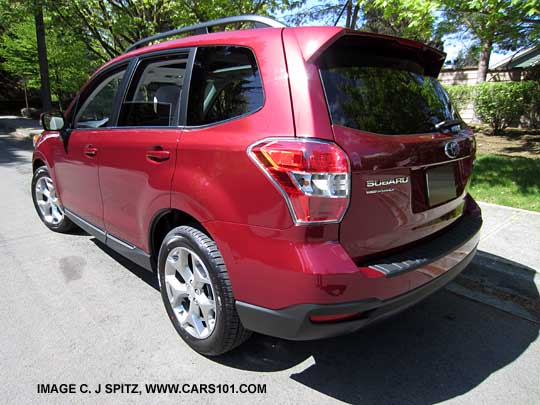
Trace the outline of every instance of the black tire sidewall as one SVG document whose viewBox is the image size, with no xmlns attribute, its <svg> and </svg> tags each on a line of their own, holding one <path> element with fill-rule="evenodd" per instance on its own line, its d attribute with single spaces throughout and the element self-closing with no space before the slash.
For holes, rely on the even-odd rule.
<svg viewBox="0 0 540 405">
<path fill-rule="evenodd" d="M 223 302 L 224 293 L 222 281 L 219 276 L 219 270 L 215 262 L 210 255 L 206 246 L 187 232 L 182 232 L 182 230 L 172 230 L 165 238 L 159 253 L 158 268 L 158 275 L 160 282 L 160 291 L 168 316 L 176 330 L 185 342 L 191 347 L 198 352 L 205 355 L 213 355 L 221 353 L 221 345 L 224 340 L 227 326 L 225 320 Z M 164 282 L 165 262 L 170 252 L 177 247 L 185 247 L 196 253 L 206 266 L 212 285 L 215 296 L 216 308 L 216 323 L 213 331 L 206 339 L 197 339 L 184 330 L 180 325 L 169 302 L 166 289 Z"/>
</svg>

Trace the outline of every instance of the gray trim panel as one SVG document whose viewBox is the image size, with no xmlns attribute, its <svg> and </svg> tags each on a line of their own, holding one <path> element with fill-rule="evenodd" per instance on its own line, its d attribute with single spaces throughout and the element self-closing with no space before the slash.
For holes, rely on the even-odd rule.
<svg viewBox="0 0 540 405">
<path fill-rule="evenodd" d="M 100 228 L 92 224 L 73 212 L 67 208 L 64 208 L 65 215 L 73 222 L 82 229 L 93 236 L 100 241 L 104 243 L 106 242 L 106 232 Z"/>
<path fill-rule="evenodd" d="M 154 271 L 150 254 L 139 248 L 130 244 L 98 227 L 66 208 L 64 207 L 65 215 L 78 226 L 101 242 L 105 244 L 112 249 L 126 258 L 149 271 Z"/>
</svg>

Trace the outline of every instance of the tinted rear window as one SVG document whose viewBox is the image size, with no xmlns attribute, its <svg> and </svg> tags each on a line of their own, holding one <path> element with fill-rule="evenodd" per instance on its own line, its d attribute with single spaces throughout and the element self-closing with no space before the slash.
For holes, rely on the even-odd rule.
<svg viewBox="0 0 540 405">
<path fill-rule="evenodd" d="M 435 131 L 435 124 L 447 120 L 460 119 L 457 113 L 453 108 L 445 91 L 435 78 L 424 75 L 422 69 L 413 69 L 411 65 L 406 68 L 400 61 L 393 62 L 388 60 L 371 65 L 321 66 L 321 74 L 331 117 L 334 124 L 375 133 L 391 135 L 404 134 L 427 133 Z M 368 54 L 364 59 L 370 59 Z"/>
<path fill-rule="evenodd" d="M 216 47 L 202 47 L 197 50 L 196 58 L 193 68 L 189 95 L 187 121 L 187 125 L 203 125 L 216 123 L 245 115 L 255 111 L 262 107 L 264 100 L 263 88 L 257 64 L 253 52 L 247 48 L 230 46 L 218 46 Z"/>
</svg>

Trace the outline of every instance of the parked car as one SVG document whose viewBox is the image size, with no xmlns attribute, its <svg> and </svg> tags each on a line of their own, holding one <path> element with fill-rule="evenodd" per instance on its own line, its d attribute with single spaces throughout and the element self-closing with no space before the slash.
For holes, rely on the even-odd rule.
<svg viewBox="0 0 540 405">
<path fill-rule="evenodd" d="M 45 130 L 36 143 L 33 158 L 32 197 L 41 220 L 53 231 L 67 232 L 77 226 L 144 268 L 157 272 L 165 309 L 176 330 L 189 346 L 205 355 L 219 355 L 243 343 L 253 331 L 292 340 L 316 339 L 352 332 L 413 305 L 449 282 L 468 265 L 475 253 L 482 221 L 480 209 L 467 191 L 475 156 L 475 141 L 436 79 L 446 56 L 438 50 L 409 40 L 334 27 L 287 27 L 263 16 L 239 16 L 188 27 L 145 39 L 97 70 L 64 114 L 45 114 L 42 119 Z M 254 29 L 209 32 L 212 28 L 241 21 L 255 23 Z M 195 35 L 147 46 L 149 42 L 188 31 Z"/>
</svg>

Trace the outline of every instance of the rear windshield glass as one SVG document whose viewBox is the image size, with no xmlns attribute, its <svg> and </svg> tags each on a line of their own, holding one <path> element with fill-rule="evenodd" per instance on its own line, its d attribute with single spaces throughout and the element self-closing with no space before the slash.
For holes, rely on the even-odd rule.
<svg viewBox="0 0 540 405">
<path fill-rule="evenodd" d="M 375 133 L 391 135 L 435 132 L 435 124 L 448 120 L 459 119 L 459 115 L 453 108 L 445 91 L 437 80 L 428 76 L 424 76 L 420 69 L 412 69 L 392 64 L 388 67 L 380 63 L 374 66 L 325 66 L 320 69 L 331 117 L 334 124 Z"/>
</svg>

